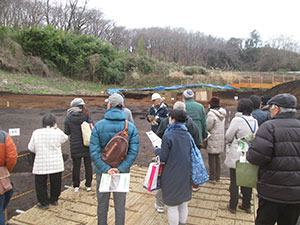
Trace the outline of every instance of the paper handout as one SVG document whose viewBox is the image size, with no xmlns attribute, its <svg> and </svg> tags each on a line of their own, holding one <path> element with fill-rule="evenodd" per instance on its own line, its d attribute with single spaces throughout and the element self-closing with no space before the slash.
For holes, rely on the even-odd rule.
<svg viewBox="0 0 300 225">
<path fill-rule="evenodd" d="M 129 192 L 130 174 L 131 173 L 118 173 L 120 174 L 115 174 L 113 178 L 110 174 L 102 174 L 102 175 L 99 187 L 99 192 Z"/>
<path fill-rule="evenodd" d="M 155 147 L 161 148 L 161 138 L 156 135 L 153 131 L 148 131 L 150 132 L 146 132 L 147 135 L 151 142 L 154 148 Z"/>
</svg>

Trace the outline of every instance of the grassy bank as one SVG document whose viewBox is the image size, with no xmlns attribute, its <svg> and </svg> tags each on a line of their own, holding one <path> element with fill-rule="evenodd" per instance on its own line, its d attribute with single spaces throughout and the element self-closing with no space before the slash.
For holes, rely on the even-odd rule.
<svg viewBox="0 0 300 225">
<path fill-rule="evenodd" d="M 98 95 L 105 92 L 108 87 L 100 84 L 86 81 L 79 81 L 73 80 L 63 77 L 42 77 L 34 75 L 19 73 L 11 73 L 1 70 L 0 71 L 0 91 L 6 91 L 15 93 L 38 94 L 49 94 L 76 95 L 80 94 L 87 95 Z"/>
</svg>

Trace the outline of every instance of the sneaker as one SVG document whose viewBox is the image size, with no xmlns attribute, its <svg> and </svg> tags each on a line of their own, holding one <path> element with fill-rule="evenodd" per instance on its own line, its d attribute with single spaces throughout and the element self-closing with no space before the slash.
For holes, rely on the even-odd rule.
<svg viewBox="0 0 300 225">
<path fill-rule="evenodd" d="M 88 192 L 92 190 L 91 187 L 86 187 L 86 191 Z"/>
<path fill-rule="evenodd" d="M 157 210 L 158 213 L 164 213 L 164 207 L 163 206 L 159 206 L 155 203 L 154 205 L 156 210 Z"/>
<path fill-rule="evenodd" d="M 236 214 L 236 210 L 231 208 L 229 204 L 227 204 L 227 208 L 232 214 Z"/>
<path fill-rule="evenodd" d="M 198 185 L 192 184 L 192 191 L 196 192 L 200 189 L 200 185 Z"/>
<path fill-rule="evenodd" d="M 193 193 L 194 192 L 197 192 L 200 188 L 200 187 L 196 188 L 192 188 Z"/>
<path fill-rule="evenodd" d="M 74 192 L 79 192 L 79 187 L 75 187 L 74 190 Z"/>
<path fill-rule="evenodd" d="M 251 214 L 251 208 L 244 208 L 244 206 L 240 205 L 239 204 L 238 208 L 245 211 L 246 213 Z"/>
<path fill-rule="evenodd" d="M 37 206 L 38 208 L 45 209 L 49 209 L 49 205 L 47 204 L 43 204 L 39 202 L 38 201 Z"/>
</svg>

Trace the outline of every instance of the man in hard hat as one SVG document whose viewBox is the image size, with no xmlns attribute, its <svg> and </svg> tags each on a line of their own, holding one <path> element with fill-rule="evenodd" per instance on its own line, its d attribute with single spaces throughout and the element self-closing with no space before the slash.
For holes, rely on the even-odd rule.
<svg viewBox="0 0 300 225">
<path fill-rule="evenodd" d="M 156 133 L 157 130 L 160 123 L 163 119 L 168 117 L 168 113 L 169 113 L 167 104 L 164 103 L 162 98 L 158 93 L 154 93 L 151 98 L 153 104 L 151 107 L 147 116 L 147 121 L 151 123 L 151 128 L 154 133 Z"/>
</svg>

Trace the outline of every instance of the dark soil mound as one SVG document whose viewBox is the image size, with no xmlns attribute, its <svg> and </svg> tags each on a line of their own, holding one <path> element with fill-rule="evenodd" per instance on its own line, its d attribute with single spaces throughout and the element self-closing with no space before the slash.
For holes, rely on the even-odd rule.
<svg viewBox="0 0 300 225">
<path fill-rule="evenodd" d="M 296 108 L 300 109 L 300 80 L 297 80 L 293 81 L 285 83 L 278 85 L 267 91 L 264 93 L 273 96 L 284 93 L 289 93 L 295 96 L 298 100 L 298 107 Z"/>
</svg>

